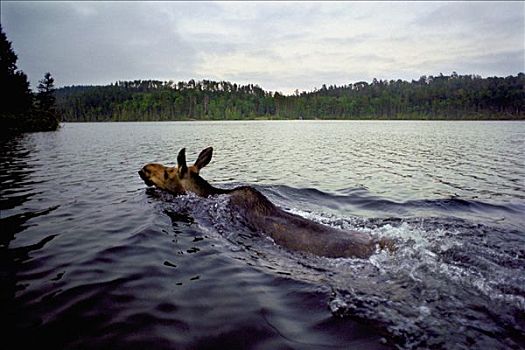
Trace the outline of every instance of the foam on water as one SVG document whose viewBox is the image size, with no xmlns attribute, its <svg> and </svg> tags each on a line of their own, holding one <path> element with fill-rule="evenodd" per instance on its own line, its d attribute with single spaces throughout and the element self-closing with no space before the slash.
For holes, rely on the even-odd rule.
<svg viewBox="0 0 525 350">
<path fill-rule="evenodd" d="M 407 349 L 434 346 L 447 346 L 451 344 L 481 347 L 490 345 L 498 347 L 517 346 L 517 342 L 507 335 L 524 330 L 516 318 L 517 314 L 524 311 L 524 277 L 513 268 L 498 263 L 498 258 L 502 253 L 484 245 L 484 235 L 475 233 L 480 225 L 462 220 L 431 218 L 412 218 L 403 220 L 347 218 L 289 207 L 289 212 L 338 229 L 357 231 L 380 238 L 389 238 L 395 240 L 397 249 L 393 252 L 378 249 L 369 259 L 338 258 L 331 259 L 295 253 L 282 254 L 282 248 L 259 245 L 257 249 L 264 251 L 265 263 L 281 270 L 288 270 L 290 276 L 310 283 L 319 283 L 329 286 L 333 292 L 327 306 L 335 316 L 355 318 L 383 325 L 400 346 Z M 516 257 L 518 265 L 523 259 L 517 251 L 505 253 L 507 258 Z M 479 327 L 490 330 L 490 335 L 477 335 Z M 459 254 L 468 257 L 467 261 L 459 262 L 456 258 Z M 226 239 L 238 239 L 231 232 Z M 220 220 L 225 217 L 223 213 L 215 218 Z M 497 257 L 488 263 L 486 257 Z M 480 227 L 486 231 L 494 228 Z M 480 255 L 472 255 L 476 250 Z"/>
</svg>

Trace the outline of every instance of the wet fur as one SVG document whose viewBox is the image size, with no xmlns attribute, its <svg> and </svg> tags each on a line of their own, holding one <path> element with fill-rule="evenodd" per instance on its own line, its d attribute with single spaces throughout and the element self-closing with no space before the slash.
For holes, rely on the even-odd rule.
<svg viewBox="0 0 525 350">
<path fill-rule="evenodd" d="M 393 248 L 391 242 L 373 240 L 370 236 L 363 233 L 348 231 L 344 231 L 326 226 L 284 211 L 273 204 L 261 193 L 252 187 L 244 186 L 231 189 L 223 189 L 215 187 L 210 184 L 199 175 L 200 170 L 211 161 L 212 153 L 211 147 L 202 151 L 194 165 L 189 167 L 186 164 L 185 149 L 181 150 L 177 158 L 178 166 L 169 168 L 159 164 L 148 164 L 139 171 L 140 176 L 148 186 L 154 186 L 175 194 L 182 194 L 188 192 L 193 192 L 200 196 L 206 197 L 214 195 L 225 194 L 230 195 L 230 204 L 246 221 L 251 228 L 268 235 L 278 244 L 289 249 L 332 258 L 343 257 L 352 257 L 365 258 L 374 253 L 376 246 Z"/>
</svg>

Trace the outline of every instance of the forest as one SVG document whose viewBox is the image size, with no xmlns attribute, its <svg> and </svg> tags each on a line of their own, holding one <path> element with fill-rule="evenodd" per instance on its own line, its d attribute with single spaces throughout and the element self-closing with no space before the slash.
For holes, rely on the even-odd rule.
<svg viewBox="0 0 525 350">
<path fill-rule="evenodd" d="M 408 81 L 398 80 L 374 80 L 370 82 L 361 81 L 341 86 L 326 85 L 308 92 L 296 92 L 291 95 L 267 91 L 254 84 L 242 85 L 225 81 L 218 82 L 210 80 L 181 82 L 150 80 L 120 81 L 104 86 L 73 86 L 60 88 L 55 91 L 57 107 L 64 121 L 90 122 L 95 121 L 157 121 L 180 120 L 233 120 L 256 119 L 445 119 L 450 120 L 471 119 L 525 119 L 525 73 L 519 73 L 515 76 L 483 78 L 477 75 L 459 75 L 454 72 L 449 75 L 423 76 L 417 80 Z"/>
</svg>

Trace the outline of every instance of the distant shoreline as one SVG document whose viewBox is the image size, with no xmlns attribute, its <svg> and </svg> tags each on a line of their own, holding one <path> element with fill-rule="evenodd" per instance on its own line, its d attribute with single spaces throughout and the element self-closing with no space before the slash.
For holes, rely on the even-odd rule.
<svg viewBox="0 0 525 350">
<path fill-rule="evenodd" d="M 429 118 L 382 119 L 367 119 L 363 118 L 349 119 L 278 119 L 274 118 L 240 119 L 188 119 L 166 120 L 137 120 L 117 121 L 113 120 L 97 121 L 62 121 L 61 123 L 83 124 L 92 123 L 156 123 L 185 122 L 238 122 L 271 121 L 296 121 L 300 122 L 321 121 L 331 122 L 356 121 L 435 121 L 525 121 L 525 117 L 520 118 L 471 118 L 455 119 L 437 118 L 433 119 Z"/>
<path fill-rule="evenodd" d="M 525 120 L 525 73 L 519 73 L 515 76 L 483 78 L 475 75 L 453 75 L 425 76 L 411 82 L 399 80 L 374 80 L 370 83 L 362 81 L 340 86 L 330 85 L 308 92 L 297 92 L 293 95 L 284 95 L 278 92 L 265 91 L 256 84 L 241 85 L 225 81 L 193 80 L 175 83 L 152 80 L 120 81 L 104 86 L 75 86 L 60 88 L 55 91 L 57 107 L 62 120 L 87 122 L 113 121 L 242 120 L 435 120 Z"/>
</svg>

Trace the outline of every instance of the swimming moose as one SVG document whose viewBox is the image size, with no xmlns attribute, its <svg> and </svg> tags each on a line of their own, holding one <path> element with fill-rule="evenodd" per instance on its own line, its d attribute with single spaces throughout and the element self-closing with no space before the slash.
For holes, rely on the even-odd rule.
<svg viewBox="0 0 525 350">
<path fill-rule="evenodd" d="M 210 184 L 199 175 L 201 169 L 211 161 L 214 148 L 210 147 L 203 150 L 194 164 L 188 167 L 186 162 L 185 149 L 181 149 L 178 155 L 176 167 L 169 167 L 159 164 L 151 163 L 144 166 L 138 173 L 147 186 L 155 186 L 176 195 L 192 192 L 203 197 L 225 194 L 230 196 L 230 204 L 246 221 L 251 226 L 265 234 L 269 235 L 276 243 L 291 250 L 309 253 L 320 256 L 335 258 L 340 257 L 348 257 L 367 258 L 375 252 L 377 245 L 381 248 L 386 247 L 392 249 L 392 242 L 383 239 L 377 240 L 364 233 L 352 231 L 344 231 L 320 224 L 291 213 L 284 211 L 269 201 L 265 196 L 255 189 L 249 186 L 243 186 L 230 189 L 223 189 L 215 187 Z"/>
</svg>

